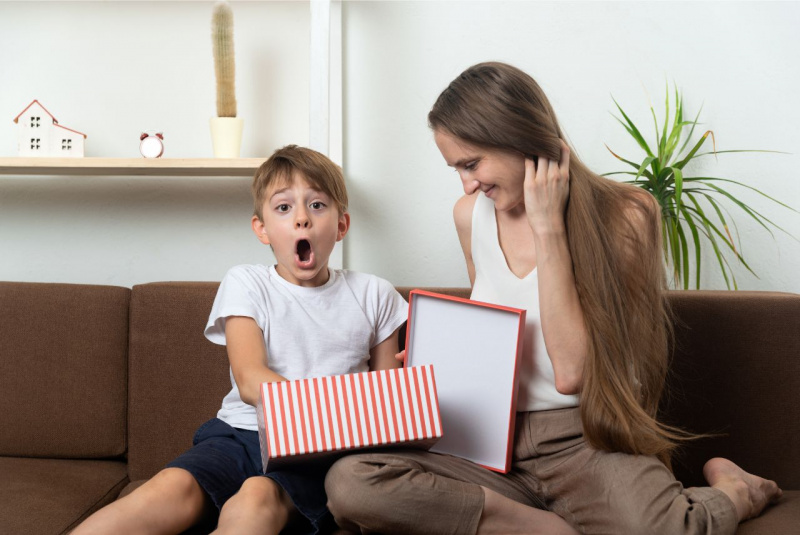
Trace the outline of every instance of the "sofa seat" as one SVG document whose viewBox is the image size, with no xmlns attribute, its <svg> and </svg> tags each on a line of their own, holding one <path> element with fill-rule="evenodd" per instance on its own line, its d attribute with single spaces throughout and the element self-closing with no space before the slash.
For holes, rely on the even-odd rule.
<svg viewBox="0 0 800 535">
<path fill-rule="evenodd" d="M 800 519 L 800 491 L 796 490 L 784 490 L 783 496 L 778 504 L 769 508 L 760 516 L 740 524 L 736 534 L 741 535 L 774 534 L 785 534 L 800 533 L 800 525 L 798 525 L 798 519 Z"/>
<path fill-rule="evenodd" d="M 114 500 L 128 481 L 126 463 L 122 461 L 49 459 L 9 457 L 0 457 L 0 516 L 3 533 L 26 534 L 59 534 L 68 532 L 91 513 Z"/>
</svg>

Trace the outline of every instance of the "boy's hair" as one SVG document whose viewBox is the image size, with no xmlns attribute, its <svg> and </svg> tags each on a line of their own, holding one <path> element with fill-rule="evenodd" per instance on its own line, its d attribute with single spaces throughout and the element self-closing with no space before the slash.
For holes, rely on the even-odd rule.
<svg viewBox="0 0 800 535">
<path fill-rule="evenodd" d="M 316 189 L 328 195 L 337 206 L 340 215 L 347 211 L 348 197 L 341 168 L 324 155 L 311 149 L 294 145 L 288 145 L 275 151 L 270 158 L 261 165 L 255 173 L 252 185 L 252 192 L 254 203 L 254 215 L 263 221 L 262 211 L 267 192 L 272 185 L 282 186 L 291 184 L 295 173 L 299 173 Z"/>
</svg>

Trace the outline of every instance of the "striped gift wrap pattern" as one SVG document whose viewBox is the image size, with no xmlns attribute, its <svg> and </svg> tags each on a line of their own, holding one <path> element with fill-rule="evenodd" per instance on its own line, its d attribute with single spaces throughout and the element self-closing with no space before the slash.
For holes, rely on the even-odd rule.
<svg viewBox="0 0 800 535">
<path fill-rule="evenodd" d="M 442 436 L 433 365 L 404 368 L 261 384 L 260 402 L 257 409 L 263 462 L 266 468 L 267 460 L 306 454 L 403 443 L 430 442 Z"/>
</svg>

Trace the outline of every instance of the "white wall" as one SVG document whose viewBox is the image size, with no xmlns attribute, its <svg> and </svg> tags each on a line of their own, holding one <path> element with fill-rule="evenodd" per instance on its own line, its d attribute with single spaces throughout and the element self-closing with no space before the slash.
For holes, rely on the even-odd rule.
<svg viewBox="0 0 800 535">
<path fill-rule="evenodd" d="M 792 155 L 721 155 L 717 165 L 710 158 L 702 172 L 747 181 L 800 209 L 800 185 L 794 174 L 800 162 L 800 104 L 793 95 L 800 83 L 799 39 L 800 4 L 788 3 L 452 2 L 347 2 L 343 9 L 345 162 L 354 223 L 345 245 L 345 266 L 379 274 L 397 284 L 461 286 L 468 283 L 451 217 L 451 206 L 460 194 L 459 181 L 437 153 L 424 119 L 439 92 L 465 67 L 483 60 L 505 60 L 531 73 L 550 96 L 563 126 L 580 156 L 598 173 L 620 169 L 603 144 L 633 157 L 637 151 L 610 115 L 613 94 L 649 132 L 646 88 L 657 107 L 662 102 L 664 80 L 675 80 L 683 90 L 688 111 L 705 102 L 703 121 L 715 131 L 718 148 L 762 148 L 789 151 Z M 32 98 L 39 98 L 64 125 L 87 133 L 87 156 L 137 157 L 141 130 L 164 129 L 167 157 L 211 156 L 207 120 L 215 111 L 209 31 L 211 2 L 0 2 L 0 50 L 0 77 L 0 113 L 8 121 L 0 130 L 0 156 L 16 156 L 16 126 L 11 121 Z M 158 280 L 219 280 L 230 265 L 246 262 L 272 262 L 271 254 L 249 234 L 249 181 L 245 179 L 69 178 L 0 177 L 0 280 L 87 282 L 125 285 Z M 245 121 L 244 157 L 266 156 L 285 142 L 308 142 L 308 5 L 304 2 L 234 2 L 239 110 Z M 775 241 L 735 210 L 746 256 L 761 279 L 736 269 L 741 288 L 800 292 L 800 279 L 793 268 L 800 264 L 800 243 L 777 233 Z M 800 238 L 800 217 L 743 192 L 740 196 Z M 703 286 L 722 289 L 721 278 L 708 272 Z"/>
<path fill-rule="evenodd" d="M 658 110 L 663 103 L 665 80 L 676 81 L 685 94 L 685 108 L 694 113 L 704 101 L 703 121 L 715 132 L 718 149 L 756 148 L 789 151 L 794 155 L 720 155 L 718 165 L 710 157 L 702 172 L 739 180 L 763 190 L 800 209 L 800 182 L 796 176 L 800 157 L 800 104 L 795 94 L 800 84 L 800 64 L 795 60 L 800 48 L 800 3 L 557 2 L 425 2 L 347 3 L 345 11 L 345 162 L 353 192 L 353 226 L 347 262 L 367 271 L 388 274 L 398 284 L 465 285 L 468 281 L 451 216 L 451 206 L 461 194 L 459 180 L 438 154 L 426 125 L 426 115 L 441 90 L 468 65 L 489 60 L 508 61 L 533 75 L 550 97 L 566 133 L 582 159 L 598 173 L 621 169 L 604 144 L 631 157 L 639 155 L 624 131 L 608 113 L 613 109 L 612 93 L 648 135 L 652 130 L 646 88 Z M 733 209 L 743 240 L 745 257 L 762 279 L 755 278 L 742 269 L 735 269 L 740 288 L 800 292 L 800 243 L 777 233 L 775 242 L 756 224 Z M 745 190 L 740 198 L 761 209 L 800 240 L 800 215 L 773 206 Z M 709 254 L 705 256 L 704 288 L 725 288 Z"/>
<path fill-rule="evenodd" d="M 146 130 L 164 131 L 165 157 L 212 157 L 208 120 L 216 114 L 210 19 L 212 2 L 0 2 L 0 126 L 0 156 L 17 156 L 17 133 L 13 118 L 36 97 L 63 125 L 87 133 L 86 157 L 139 157 L 139 134 Z M 73 282 L 127 285 L 158 280 L 220 280 L 230 265 L 273 261 L 272 253 L 255 239 L 248 227 L 252 209 L 249 178 L 5 177 L 0 177 L 0 280 Z M 238 112 L 244 119 L 242 157 L 264 157 L 287 143 L 308 144 L 309 10 L 305 2 L 238 2 L 233 4 Z"/>
</svg>

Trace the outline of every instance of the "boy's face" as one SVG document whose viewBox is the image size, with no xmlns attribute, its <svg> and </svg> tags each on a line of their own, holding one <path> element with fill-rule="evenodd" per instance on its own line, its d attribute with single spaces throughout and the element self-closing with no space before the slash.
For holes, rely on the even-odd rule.
<svg viewBox="0 0 800 535">
<path fill-rule="evenodd" d="M 287 281 L 300 286 L 314 287 L 324 285 L 329 277 L 327 268 L 329 257 L 336 242 L 344 237 L 349 227 L 349 213 L 339 214 L 336 204 L 327 194 L 314 189 L 302 175 L 295 173 L 290 184 L 275 186 L 268 189 L 262 210 L 263 222 L 253 215 L 252 224 L 254 232 L 262 243 L 272 245 L 277 262 L 277 273 Z"/>
</svg>

